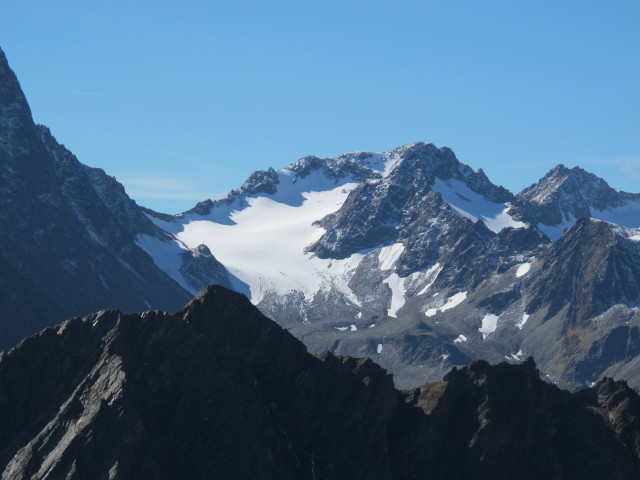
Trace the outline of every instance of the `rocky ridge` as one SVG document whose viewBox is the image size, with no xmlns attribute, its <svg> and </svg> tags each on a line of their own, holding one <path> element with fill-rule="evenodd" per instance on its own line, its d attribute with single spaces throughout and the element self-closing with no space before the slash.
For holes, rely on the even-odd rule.
<svg viewBox="0 0 640 480">
<path fill-rule="evenodd" d="M 0 354 L 0 461 L 4 478 L 207 478 L 316 478 L 535 479 L 637 478 L 640 471 L 640 397 L 624 383 L 607 379 L 574 395 L 541 380 L 532 358 L 519 365 L 493 365 L 480 361 L 448 373 L 443 380 L 407 391 L 394 390 L 392 377 L 370 360 L 336 356 L 327 352 L 312 356 L 291 334 L 266 318 L 242 295 L 211 285 L 175 315 L 153 310 L 140 315 L 111 310 L 72 320 L 27 339 L 10 352 Z"/>
</svg>

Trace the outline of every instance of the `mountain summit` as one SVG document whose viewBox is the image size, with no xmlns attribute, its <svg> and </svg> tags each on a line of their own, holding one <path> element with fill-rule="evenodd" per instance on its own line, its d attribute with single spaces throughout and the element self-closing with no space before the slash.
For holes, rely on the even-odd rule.
<svg viewBox="0 0 640 480">
<path fill-rule="evenodd" d="M 517 195 L 517 203 L 524 209 L 524 216 L 546 233 L 553 240 L 557 240 L 564 229 L 572 225 L 578 218 L 596 218 L 635 228 L 640 227 L 640 195 L 617 191 L 612 188 L 602 179 L 578 167 L 569 169 L 562 165 L 558 165 L 549 172 L 537 183 L 532 185 Z"/>
</svg>

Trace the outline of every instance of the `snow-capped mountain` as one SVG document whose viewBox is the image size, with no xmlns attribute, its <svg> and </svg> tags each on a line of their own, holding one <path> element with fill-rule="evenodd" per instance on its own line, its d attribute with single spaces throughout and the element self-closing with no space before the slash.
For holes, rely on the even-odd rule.
<svg viewBox="0 0 640 480">
<path fill-rule="evenodd" d="M 4 53 L 0 51 L 0 222 L 4 226 L 0 241 L 0 348 L 8 348 L 26 336 L 72 316 L 86 314 L 99 309 L 116 306 L 128 311 L 137 311 L 153 308 L 178 309 L 207 281 L 225 284 L 226 272 L 205 247 L 189 249 L 168 233 L 153 225 L 117 181 L 100 170 L 83 165 L 64 147 L 55 140 L 48 129 L 33 122 L 30 109 L 14 74 L 8 66 Z M 178 284 L 164 272 L 174 264 L 157 266 L 136 241 L 154 248 L 176 253 L 184 276 L 183 282 Z"/>
<path fill-rule="evenodd" d="M 35 125 L 18 82 L 0 52 L 0 219 L 7 227 L 0 240 L 0 348 L 7 348 L 26 335 L 66 318 L 113 306 L 129 311 L 156 308 L 175 310 L 208 283 L 225 285 L 245 294 L 253 303 L 303 341 L 313 352 L 328 349 L 335 353 L 371 357 L 394 373 L 397 386 L 408 387 L 438 379 L 454 365 L 464 365 L 474 359 L 517 362 L 532 354 L 550 380 L 574 390 L 605 375 L 622 376 L 640 387 L 640 273 L 640 195 L 614 191 L 606 182 L 581 169 L 558 166 L 518 196 L 492 183 L 484 173 L 460 162 L 449 148 L 419 142 L 381 153 L 359 152 L 328 158 L 306 157 L 287 167 L 255 172 L 243 185 L 221 200 L 206 200 L 180 215 L 166 215 L 139 207 L 117 181 L 100 170 L 83 165 L 43 127 Z M 37 303 L 31 300 L 33 291 L 39 292 Z"/>
<path fill-rule="evenodd" d="M 578 218 L 594 218 L 629 227 L 636 228 L 640 227 L 640 195 L 617 191 L 612 188 L 602 179 L 578 167 L 569 169 L 559 164 L 539 181 L 518 194 L 516 203 L 524 210 L 524 216 L 543 231 L 552 240 L 557 240 L 565 229 L 573 225 Z"/>
<path fill-rule="evenodd" d="M 223 200 L 201 202 L 194 209 L 173 217 L 146 211 L 155 225 L 174 235 L 189 248 L 205 244 L 233 274 L 234 288 L 246 294 L 261 310 L 291 330 L 314 351 L 326 349 L 343 354 L 372 357 L 394 372 L 397 384 L 411 387 L 426 379 L 435 380 L 452 366 L 477 358 L 517 361 L 533 353 L 551 380 L 574 389 L 613 368 L 613 356 L 591 352 L 616 328 L 624 323 L 633 335 L 640 318 L 635 315 L 638 298 L 634 293 L 635 271 L 640 269 L 640 260 L 633 253 L 640 235 L 622 225 L 640 225 L 640 215 L 635 214 L 638 195 L 616 192 L 600 179 L 580 169 L 554 168 L 546 177 L 517 196 L 491 183 L 484 173 L 459 162 L 451 150 L 419 142 L 382 153 L 358 152 L 327 159 L 307 157 L 283 169 L 257 172 Z M 576 259 L 576 246 L 569 240 L 578 235 L 593 251 Z M 639 354 L 632 341 L 619 368 Z M 573 325 L 583 325 L 582 343 L 576 348 Z M 593 318 L 607 316 L 606 326 L 586 327 Z M 613 282 L 612 271 L 624 272 L 623 280 Z M 601 218 L 610 222 L 584 221 L 573 224 L 580 218 Z M 616 258 L 601 272 L 603 259 Z M 575 351 L 569 359 L 566 352 L 572 347 Z M 623 320 L 615 313 L 624 310 Z"/>
</svg>

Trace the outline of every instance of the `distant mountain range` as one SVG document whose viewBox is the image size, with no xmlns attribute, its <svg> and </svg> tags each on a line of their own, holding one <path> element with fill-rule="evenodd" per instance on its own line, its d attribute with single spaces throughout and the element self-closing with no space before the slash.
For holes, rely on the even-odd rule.
<svg viewBox="0 0 640 480">
<path fill-rule="evenodd" d="M 543 179 L 516 195 L 492 183 L 484 173 L 458 161 L 452 150 L 418 142 L 383 153 L 358 152 L 325 159 L 306 157 L 283 169 L 254 172 L 242 186 L 220 200 L 206 200 L 175 217 L 142 208 L 127 196 L 121 184 L 101 170 L 84 166 L 45 129 L 35 124 L 18 82 L 0 51 L 0 217 L 5 228 L 0 243 L 0 348 L 8 349 L 27 336 L 70 317 L 112 307 L 131 312 L 153 309 L 176 311 L 209 282 L 222 285 L 243 293 L 261 310 L 317 352 L 327 349 L 336 354 L 371 358 L 392 372 L 398 387 L 413 387 L 439 379 L 452 368 L 479 359 L 517 363 L 532 355 L 546 379 L 574 391 L 605 376 L 627 379 L 634 388 L 640 386 L 640 195 L 615 191 L 603 180 L 579 168 L 555 167 Z"/>
<path fill-rule="evenodd" d="M 205 243 L 235 278 L 234 288 L 245 293 L 263 312 L 285 326 L 315 352 L 324 349 L 353 356 L 369 356 L 393 372 L 397 384 L 407 387 L 438 379 L 451 368 L 481 357 L 495 363 L 506 359 L 515 363 L 532 354 L 550 380 L 573 390 L 592 383 L 604 375 L 621 376 L 640 386 L 639 353 L 640 195 L 618 192 L 597 177 L 581 169 L 557 166 L 538 182 L 517 195 L 491 183 L 485 174 L 459 162 L 451 150 L 417 142 L 385 153 L 358 152 L 327 159 L 307 157 L 282 170 L 258 171 L 223 200 L 202 202 L 193 209 L 175 217 L 146 212 L 151 222 L 192 248 Z M 155 256 L 156 263 L 167 262 L 166 257 Z"/>
</svg>

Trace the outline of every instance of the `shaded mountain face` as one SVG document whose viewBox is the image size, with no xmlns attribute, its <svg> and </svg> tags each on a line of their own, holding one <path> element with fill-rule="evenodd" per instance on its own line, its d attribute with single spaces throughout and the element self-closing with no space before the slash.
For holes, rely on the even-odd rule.
<svg viewBox="0 0 640 480">
<path fill-rule="evenodd" d="M 28 105 L 15 76 L 8 66 L 4 53 L 0 52 L 0 222 L 5 226 L 0 241 L 0 300 L 3 306 L 0 321 L 0 349 L 8 348 L 26 336 L 73 315 L 86 314 L 97 309 L 117 306 L 126 311 L 138 311 L 152 307 L 174 309 L 185 303 L 191 294 L 213 279 L 224 284 L 225 270 L 207 250 L 189 250 L 150 222 L 138 206 L 128 197 L 120 184 L 100 170 L 83 165 L 63 146 L 57 142 L 46 127 L 34 125 Z M 181 252 L 187 258 L 183 265 L 195 280 L 180 285 L 155 263 L 153 259 L 136 244 L 141 240 Z M 204 276 L 194 265 L 194 257 L 206 258 L 207 272 Z M 32 300 L 34 292 L 39 292 L 37 301 Z"/>
<path fill-rule="evenodd" d="M 408 391 L 395 390 L 390 374 L 370 360 L 324 354 L 312 355 L 291 334 L 263 316 L 244 296 L 212 285 L 174 316 L 156 310 L 137 315 L 112 310 L 70 320 L 24 341 L 16 349 L 0 355 L 0 462 L 4 478 L 219 478 L 271 478 L 288 479 L 342 478 L 509 479 L 515 478 L 586 479 L 631 479 L 640 475 L 640 397 L 623 382 L 607 380 L 573 395 L 541 380 L 531 358 L 520 365 L 491 365 L 481 361 L 447 374 L 443 380 Z"/>
</svg>

